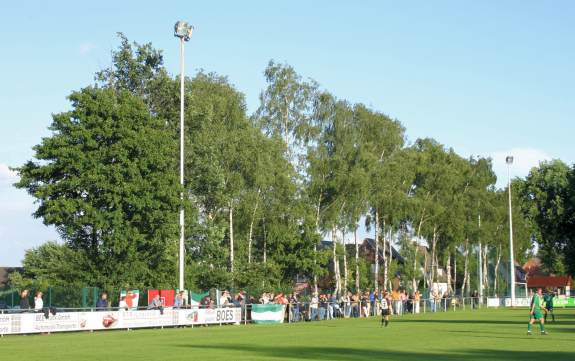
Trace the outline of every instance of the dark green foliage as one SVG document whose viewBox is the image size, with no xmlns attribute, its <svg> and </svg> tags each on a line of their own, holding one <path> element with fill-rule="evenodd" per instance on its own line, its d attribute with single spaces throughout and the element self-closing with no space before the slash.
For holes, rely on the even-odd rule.
<svg viewBox="0 0 575 361">
<path fill-rule="evenodd" d="M 30 161 L 18 170 L 22 178 L 17 186 L 25 189 L 38 200 L 39 206 L 34 215 L 42 219 L 46 225 L 54 225 L 68 247 L 78 253 L 77 257 L 84 260 L 82 267 L 84 275 L 78 277 L 96 286 L 123 285 L 134 287 L 171 285 L 174 268 L 175 242 L 177 238 L 177 210 L 179 203 L 179 189 L 175 169 L 176 149 L 172 140 L 172 133 L 166 130 L 164 123 L 151 115 L 142 101 L 126 91 L 115 92 L 110 89 L 89 88 L 71 94 L 72 111 L 56 114 L 50 128 L 53 134 L 34 148 L 36 161 Z"/>
</svg>

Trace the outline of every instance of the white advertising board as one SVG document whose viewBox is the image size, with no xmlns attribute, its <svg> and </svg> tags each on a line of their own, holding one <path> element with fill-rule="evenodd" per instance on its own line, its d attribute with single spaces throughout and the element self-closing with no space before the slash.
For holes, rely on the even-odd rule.
<svg viewBox="0 0 575 361">
<path fill-rule="evenodd" d="M 499 298 L 487 298 L 487 307 L 499 307 L 501 302 Z"/>
<path fill-rule="evenodd" d="M 163 314 L 156 310 L 128 311 L 73 312 L 64 312 L 51 315 L 46 319 L 43 313 L 28 313 L 0 314 L 0 335 L 15 334 L 40 333 L 71 331 L 144 328 L 149 327 L 162 327 L 185 326 L 212 324 L 239 324 L 241 320 L 241 308 L 219 308 L 217 309 L 180 309 L 176 310 L 166 309 Z"/>
</svg>

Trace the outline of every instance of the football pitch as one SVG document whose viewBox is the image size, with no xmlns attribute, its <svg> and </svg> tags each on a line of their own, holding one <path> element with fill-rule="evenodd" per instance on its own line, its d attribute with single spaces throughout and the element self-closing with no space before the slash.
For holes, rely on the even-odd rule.
<svg viewBox="0 0 575 361">
<path fill-rule="evenodd" d="M 128 331 L 106 331 L 90 333 L 61 333 L 48 335 L 8 336 L 0 339 L 0 360 L 61 360 L 65 361 L 92 360 L 229 360 L 432 360 L 575 360 L 575 310 L 556 310 L 557 322 L 546 325 L 549 336 L 539 335 L 539 327 L 534 325 L 533 336 L 527 336 L 527 310 L 518 310 L 498 310 L 464 311 L 419 315 L 411 315 L 393 319 L 388 328 L 381 328 L 377 318 L 336 320 L 306 323 L 274 325 L 220 326 L 168 329 L 151 329 Z"/>
</svg>

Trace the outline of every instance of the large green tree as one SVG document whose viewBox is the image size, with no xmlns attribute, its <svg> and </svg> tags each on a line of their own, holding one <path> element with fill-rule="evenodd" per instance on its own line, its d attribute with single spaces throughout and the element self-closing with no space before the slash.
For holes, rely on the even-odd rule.
<svg viewBox="0 0 575 361">
<path fill-rule="evenodd" d="M 54 225 L 65 243 L 85 260 L 84 274 L 77 277 L 97 286 L 165 287 L 173 285 L 174 280 L 177 231 L 176 223 L 179 188 L 175 171 L 176 150 L 172 133 L 166 129 L 164 120 L 152 116 L 141 99 L 126 91 L 89 87 L 71 94 L 72 110 L 54 115 L 50 129 L 53 133 L 34 148 L 34 158 L 18 169 L 21 179 L 16 186 L 27 190 L 38 201 L 38 208 L 34 214 L 48 225 Z"/>
</svg>

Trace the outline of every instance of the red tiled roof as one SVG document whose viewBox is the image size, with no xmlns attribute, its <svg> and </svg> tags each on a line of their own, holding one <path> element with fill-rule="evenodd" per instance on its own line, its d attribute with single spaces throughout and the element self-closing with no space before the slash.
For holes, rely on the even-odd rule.
<svg viewBox="0 0 575 361">
<path fill-rule="evenodd" d="M 527 287 L 564 287 L 572 284 L 572 278 L 569 276 L 536 276 L 528 278 L 527 283 Z"/>
</svg>

